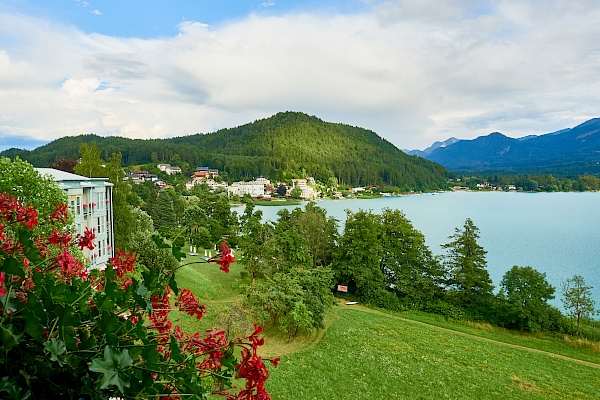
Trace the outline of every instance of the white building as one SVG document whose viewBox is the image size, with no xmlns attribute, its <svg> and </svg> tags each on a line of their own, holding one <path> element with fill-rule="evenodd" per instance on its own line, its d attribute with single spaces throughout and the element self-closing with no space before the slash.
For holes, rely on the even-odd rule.
<svg viewBox="0 0 600 400">
<path fill-rule="evenodd" d="M 68 205 L 74 214 L 74 223 L 77 233 L 83 234 L 86 227 L 96 235 L 94 242 L 94 249 L 90 250 L 86 248 L 82 249 L 92 268 L 104 267 L 110 258 L 114 256 L 114 240 L 112 194 L 113 184 L 108 182 L 108 178 L 90 178 L 50 168 L 35 168 L 43 175 L 50 174 L 62 189 L 66 191 L 68 196 Z"/>
<path fill-rule="evenodd" d="M 314 184 L 314 179 L 313 177 L 305 179 L 292 179 L 292 187 L 288 188 L 288 196 L 294 188 L 294 186 L 298 186 L 302 191 L 301 198 L 308 200 L 313 200 L 317 198 L 318 194 L 313 187 L 309 186 L 309 182 Z"/>
<path fill-rule="evenodd" d="M 232 195 L 235 195 L 241 197 L 248 193 L 252 197 L 261 197 L 265 195 L 265 182 L 250 181 L 248 182 L 235 182 L 227 188 L 229 193 Z"/>
<path fill-rule="evenodd" d="M 169 175 L 175 174 L 177 173 L 181 173 L 182 171 L 180 167 L 171 166 L 170 164 L 158 164 L 157 167 L 160 170 L 167 173 Z"/>
</svg>

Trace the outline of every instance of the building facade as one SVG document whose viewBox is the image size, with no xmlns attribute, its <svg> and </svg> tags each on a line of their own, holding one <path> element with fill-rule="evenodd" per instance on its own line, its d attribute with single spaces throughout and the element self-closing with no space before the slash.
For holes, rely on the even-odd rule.
<svg viewBox="0 0 600 400">
<path fill-rule="evenodd" d="M 76 232 L 82 235 L 86 228 L 93 232 L 96 236 L 94 240 L 94 249 L 90 250 L 86 248 L 83 249 L 84 255 L 89 262 L 89 268 L 103 268 L 110 258 L 114 256 L 114 238 L 112 196 L 113 184 L 108 182 L 108 178 L 90 178 L 50 168 L 36 168 L 43 175 L 50 174 L 61 188 L 67 192 L 69 209 L 73 212 Z"/>
</svg>

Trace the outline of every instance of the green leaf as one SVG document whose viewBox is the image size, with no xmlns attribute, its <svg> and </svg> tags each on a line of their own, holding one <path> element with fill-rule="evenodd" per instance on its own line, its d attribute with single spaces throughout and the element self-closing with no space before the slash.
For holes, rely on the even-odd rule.
<svg viewBox="0 0 600 400">
<path fill-rule="evenodd" d="M 158 247 L 162 249 L 166 249 L 171 248 L 171 246 L 165 242 L 163 238 L 159 235 L 157 234 L 153 234 L 152 237 L 152 239 L 157 246 Z"/>
<path fill-rule="evenodd" d="M 104 350 L 104 359 L 94 359 L 88 369 L 93 372 L 97 372 L 103 374 L 100 389 L 105 389 L 112 385 L 116 385 L 121 393 L 124 394 L 124 387 L 130 387 L 130 378 L 127 370 L 133 365 L 133 361 L 129 355 L 129 351 L 126 349 L 122 352 L 107 345 Z"/>
<path fill-rule="evenodd" d="M 138 285 L 136 292 L 136 296 L 134 297 L 136 302 L 139 306 L 144 308 L 146 312 L 150 313 L 152 310 L 152 304 L 150 300 L 149 294 L 150 294 L 143 281 L 141 281 Z"/>
<path fill-rule="evenodd" d="M 179 291 L 176 280 L 175 281 L 175 276 L 176 275 L 172 274 L 168 285 L 174 293 L 176 295 L 180 294 L 179 293 Z"/>
<path fill-rule="evenodd" d="M 186 253 L 180 250 L 182 249 L 177 246 L 173 245 L 172 248 L 172 255 L 179 261 L 186 257 Z"/>
<path fill-rule="evenodd" d="M 25 278 L 25 272 L 22 267 L 21 263 L 14 257 L 9 257 L 4 260 L 3 265 L 3 270 L 7 273 L 11 274 L 16 275 L 23 279 Z"/>
<path fill-rule="evenodd" d="M 61 341 L 55 338 L 50 339 L 52 340 L 44 342 L 44 350 L 50 353 L 50 360 L 58 362 L 61 367 L 66 364 L 66 359 L 65 354 L 67 350 L 65 344 Z"/>
<path fill-rule="evenodd" d="M 43 325 L 39 318 L 29 312 L 25 312 L 25 324 L 24 331 L 32 337 L 39 342 L 41 342 L 44 329 Z"/>
<path fill-rule="evenodd" d="M 181 349 L 178 342 L 176 338 L 172 335 L 170 339 L 170 344 L 171 356 L 172 360 L 178 363 L 183 363 L 184 359 L 181 353 Z"/>
<path fill-rule="evenodd" d="M 0 337 L 2 341 L 5 351 L 17 345 L 23 334 L 18 334 L 15 332 L 16 330 L 13 325 L 9 325 L 5 328 L 4 326 L 0 325 Z"/>
</svg>

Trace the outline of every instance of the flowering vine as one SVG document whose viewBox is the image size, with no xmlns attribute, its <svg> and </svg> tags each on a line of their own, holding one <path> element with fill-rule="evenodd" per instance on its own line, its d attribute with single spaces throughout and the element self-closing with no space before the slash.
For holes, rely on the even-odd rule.
<svg viewBox="0 0 600 400">
<path fill-rule="evenodd" d="M 264 343 L 259 326 L 249 337 L 227 340 L 224 331 L 211 330 L 204 333 L 186 333 L 170 318 L 173 311 L 184 312 L 200 320 L 207 310 L 188 289 L 179 290 L 172 271 L 145 271 L 137 278 L 135 272 L 136 256 L 117 250 L 104 269 L 87 269 L 72 251 L 73 246 L 94 250 L 94 232 L 87 229 L 82 235 L 72 235 L 64 224 L 68 219 L 68 210 L 65 205 L 57 205 L 49 219 L 54 229 L 47 237 L 33 237 L 32 231 L 38 224 L 36 210 L 5 194 L 0 194 L 0 375 L 0 399 L 42 398 L 103 399 L 110 397 L 133 399 L 162 398 L 167 399 L 200 399 L 211 393 L 219 394 L 230 399 L 270 399 L 263 385 L 269 375 L 263 359 L 258 355 L 258 348 Z M 216 263 L 226 273 L 235 259 L 227 244 L 222 243 L 219 254 L 207 261 Z M 235 388 L 234 379 L 242 380 L 242 387 Z"/>
</svg>

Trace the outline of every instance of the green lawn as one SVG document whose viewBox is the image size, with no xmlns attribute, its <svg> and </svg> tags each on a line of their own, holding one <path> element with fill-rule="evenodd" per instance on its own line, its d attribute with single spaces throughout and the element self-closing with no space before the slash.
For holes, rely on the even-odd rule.
<svg viewBox="0 0 600 400">
<path fill-rule="evenodd" d="M 298 337 L 288 344 L 284 335 L 273 329 L 266 329 L 266 344 L 261 353 L 266 357 L 282 356 L 278 368 L 269 367 L 271 375 L 266 387 L 274 400 L 338 399 L 600 399 L 600 353 L 569 347 L 559 339 L 515 334 L 501 329 L 484 326 L 451 323 L 438 316 L 418 313 L 385 313 L 359 306 L 342 306 L 334 307 L 325 320 L 329 329 Z M 238 278 L 242 266 L 234 265 L 229 274 L 222 273 L 215 264 L 200 263 L 185 266 L 176 273 L 179 287 L 189 287 L 207 307 L 208 313 L 200 324 L 184 315 L 179 317 L 185 329 L 202 331 L 211 327 L 217 316 L 231 305 L 241 303 L 240 285 L 248 282 Z M 595 366 L 526 349 L 514 348 L 510 344 L 540 349 L 599 364 Z M 190 256 L 184 263 L 199 259 Z"/>
<path fill-rule="evenodd" d="M 600 368 L 586 365 L 524 350 L 509 347 L 387 316 L 348 308 L 341 308 L 335 311 L 341 316 L 329 328 L 320 343 L 313 348 L 283 357 L 277 369 L 272 369 L 267 388 L 274 399 L 574 399 L 600 399 Z"/>
</svg>

